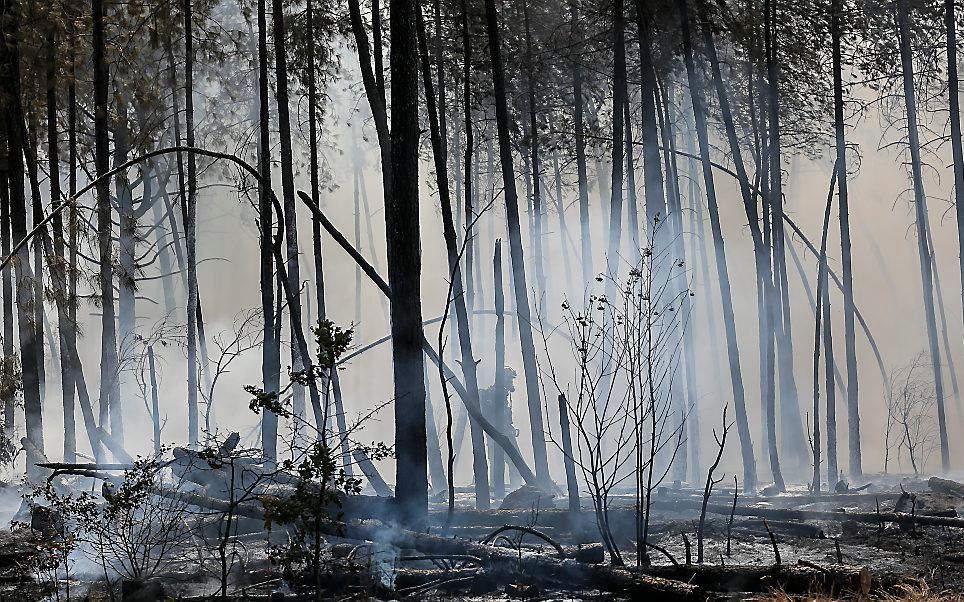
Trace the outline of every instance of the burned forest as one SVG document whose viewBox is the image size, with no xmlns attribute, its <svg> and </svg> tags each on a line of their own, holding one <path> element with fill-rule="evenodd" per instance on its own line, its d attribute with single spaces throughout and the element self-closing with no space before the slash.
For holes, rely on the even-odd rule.
<svg viewBox="0 0 964 602">
<path fill-rule="evenodd" d="M 0 0 L 0 601 L 697 600 L 964 600 L 964 379 L 964 226 L 964 156 L 958 59 L 964 8 L 953 0 Z"/>
</svg>

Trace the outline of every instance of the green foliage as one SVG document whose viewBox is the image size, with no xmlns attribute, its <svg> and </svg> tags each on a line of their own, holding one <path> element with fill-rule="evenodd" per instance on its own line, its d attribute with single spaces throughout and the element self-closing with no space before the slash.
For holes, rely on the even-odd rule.
<svg viewBox="0 0 964 602">
<path fill-rule="evenodd" d="M 147 579 L 164 569 L 182 552 L 191 528 L 187 520 L 187 504 L 176 495 L 164 495 L 159 481 L 162 466 L 156 458 L 140 458 L 116 481 L 104 481 L 99 497 L 88 491 L 62 493 L 52 482 L 47 482 L 33 490 L 27 498 L 32 507 L 44 506 L 55 520 L 57 535 L 44 543 L 41 557 L 49 565 L 67 571 L 70 553 L 84 543 L 85 552 L 101 566 L 106 576 L 116 574 L 129 579 Z"/>
<path fill-rule="evenodd" d="M 322 568 L 326 560 L 323 542 L 323 527 L 329 527 L 333 519 L 341 519 L 342 496 L 360 494 L 362 485 L 361 480 L 348 474 L 336 464 L 336 451 L 321 442 L 316 441 L 309 446 L 299 462 L 288 460 L 283 463 L 285 471 L 294 471 L 300 478 L 293 493 L 283 498 L 270 500 L 266 505 L 268 525 L 281 525 L 288 528 L 289 538 L 286 544 L 272 547 L 269 551 L 272 561 L 281 567 L 294 583 L 303 590 L 313 589 L 318 596 Z"/>
</svg>

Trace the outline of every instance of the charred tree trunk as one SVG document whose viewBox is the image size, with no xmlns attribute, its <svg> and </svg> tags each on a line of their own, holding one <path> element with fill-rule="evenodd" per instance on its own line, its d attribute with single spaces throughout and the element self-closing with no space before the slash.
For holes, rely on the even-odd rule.
<svg viewBox="0 0 964 602">
<path fill-rule="evenodd" d="M 112 226 L 111 207 L 108 178 L 104 178 L 97 186 L 97 236 L 99 252 L 99 272 L 98 279 L 102 316 L 101 359 L 99 404 L 102 423 L 111 402 L 110 398 L 118 366 L 113 283 Z M 97 176 L 101 177 L 109 170 L 108 93 L 109 76 L 105 56 L 105 20 L 103 0 L 92 0 L 93 30 L 92 37 L 93 57 L 94 117 L 94 157 Z"/>
<path fill-rule="evenodd" d="M 287 43 L 283 0 L 272 0 L 272 29 L 273 35 L 276 77 L 276 98 L 278 106 L 282 183 L 287 269 L 289 285 L 293 290 L 299 290 L 301 283 L 298 240 L 296 203 L 288 92 Z M 292 388 L 292 408 L 294 415 L 303 418 L 306 412 L 304 387 L 296 383 Z M 296 345 L 292 345 L 292 371 L 302 372 L 311 362 L 310 358 L 302 357 Z M 294 325 L 290 315 L 294 313 L 302 316 L 301 295 L 295 295 L 289 306 L 289 326 L 293 331 Z M 320 400 L 318 390 L 312 379 L 308 381 L 312 407 L 320 409 Z M 301 427 L 296 425 L 296 433 L 299 433 Z M 291 336 L 294 341 L 295 335 L 292 331 Z"/>
<path fill-rule="evenodd" d="M 549 473 L 538 372 L 532 329 L 530 308 L 521 235 L 518 204 L 512 155 L 504 68 L 502 54 L 500 25 L 495 0 L 485 0 L 486 20 L 492 70 L 501 166 L 505 188 L 506 215 L 516 304 L 517 322 L 519 329 L 536 474 L 540 483 L 548 485 L 551 480 Z"/>
<path fill-rule="evenodd" d="M 9 440 L 14 437 L 16 398 L 16 387 L 6 385 L 13 382 L 16 367 L 14 353 L 14 318 L 16 314 L 14 307 L 13 266 L 9 263 L 0 269 L 0 289 L 3 297 L 2 330 L 2 349 L 3 357 L 0 366 L 0 377 L 5 385 L 0 390 L 4 418 L 3 423 L 4 434 Z M 11 221 L 9 165 L 5 162 L 0 162 L 0 250 L 5 258 L 9 256 L 12 247 L 11 240 Z M 9 152 L 9 141 L 6 134 L 7 123 L 0 122 L 3 131 L 0 137 L 0 152 L 7 156 Z M 4 56 L 0 65 L 7 63 Z"/>
<path fill-rule="evenodd" d="M 580 220 L 581 254 L 583 286 L 593 279 L 591 236 L 588 182 L 586 156 L 586 147 L 584 127 L 584 103 L 582 85 L 582 72 L 578 57 L 572 61 L 573 100 L 575 149 L 577 172 L 578 194 L 578 203 Z M 571 35 L 575 35 L 579 18 L 579 9 L 577 0 L 570 3 L 571 19 Z"/>
<path fill-rule="evenodd" d="M 262 347 L 262 376 L 265 392 L 280 392 L 280 364 L 279 333 L 275 325 L 275 285 L 272 232 L 273 214 L 270 193 L 271 172 L 268 86 L 266 5 L 264 0 L 258 0 L 257 12 L 258 28 L 259 141 L 258 146 L 258 167 L 261 177 L 259 182 L 260 260 L 260 281 L 262 310 L 264 326 L 264 341 Z M 263 415 L 261 427 L 263 453 L 269 463 L 274 462 L 277 458 L 278 416 L 267 410 Z"/>
<path fill-rule="evenodd" d="M 48 260 L 55 287 L 54 295 L 57 299 L 59 344 L 64 432 L 64 462 L 76 462 L 75 387 L 73 377 L 72 363 L 67 352 L 68 340 L 75 326 L 70 319 L 68 308 L 73 301 L 69 294 L 63 217 L 59 209 L 62 201 L 60 168 L 59 133 L 57 118 L 58 101 L 57 60 L 57 42 L 52 26 L 46 41 L 46 88 L 47 136 L 50 195 L 54 213 L 53 226 L 53 249 L 55 258 Z"/>
<path fill-rule="evenodd" d="M 501 432 L 506 433 L 509 420 L 507 415 L 509 410 L 505 402 L 506 397 L 505 368 L 505 301 L 503 292 L 502 255 L 502 240 L 497 238 L 494 244 L 493 275 L 494 307 L 496 312 L 494 378 L 492 406 L 492 422 Z M 505 456 L 501 447 L 497 445 L 492 445 L 490 462 L 491 480 L 494 496 L 498 499 L 505 497 Z"/>
<path fill-rule="evenodd" d="M 418 147 L 419 143 L 418 110 L 417 2 L 413 0 L 390 0 L 391 47 L 390 62 L 392 89 L 390 154 L 391 158 L 391 196 L 386 196 L 385 210 L 389 283 L 391 290 L 391 324 L 394 372 L 396 449 L 397 458 L 396 497 L 403 522 L 410 525 L 424 525 L 427 520 L 427 486 L 424 371 L 420 277 L 421 269 L 419 219 Z"/>
<path fill-rule="evenodd" d="M 710 157 L 702 79 L 696 69 L 693 53 L 687 0 L 679 0 L 683 38 L 684 55 L 696 127 L 703 180 L 715 250 L 715 258 L 721 297 L 721 308 L 723 317 L 731 384 L 733 393 L 737 426 L 740 437 L 744 476 L 743 481 L 745 490 L 754 491 L 757 485 L 756 462 L 746 411 L 744 386 L 741 368 L 731 289 Z M 711 65 L 717 64 L 710 56 Z"/>
<path fill-rule="evenodd" d="M 621 247 L 624 165 L 624 132 L 625 120 L 619 117 L 624 112 L 627 101 L 627 86 L 625 40 L 625 10 L 623 0 L 614 0 L 612 7 L 614 63 L 612 136 L 613 140 L 612 153 L 612 171 L 610 205 L 609 240 L 606 264 L 609 277 L 607 281 L 608 296 L 613 302 L 617 299 L 614 278 L 617 282 L 620 263 Z M 634 262 L 635 258 L 626 258 L 627 261 Z"/>
<path fill-rule="evenodd" d="M 470 330 L 460 263 L 460 255 L 454 223 L 452 205 L 448 187 L 447 156 L 443 144 L 432 81 L 423 21 L 419 13 L 418 34 L 424 87 L 428 110 L 435 167 L 442 214 L 444 235 L 448 259 L 449 275 L 452 282 L 452 295 L 455 306 L 462 371 L 469 397 L 465 402 L 474 405 L 481 413 L 477 370 L 477 366 L 472 349 Z M 484 433 L 476 421 L 472 419 L 471 426 L 476 503 L 477 509 L 484 510 L 490 508 L 490 497 Z"/>
<path fill-rule="evenodd" d="M 541 180 L 540 140 L 536 108 L 534 64 L 529 6 L 526 1 L 523 6 L 526 52 L 528 110 L 530 137 L 532 191 L 531 199 L 533 226 L 533 259 L 536 282 L 536 305 L 540 316 L 545 316 L 546 304 L 546 279 L 543 252 L 543 238 L 544 216 Z"/>
<path fill-rule="evenodd" d="M 819 493 L 821 489 L 821 477 L 820 473 L 821 461 L 820 399 L 820 381 L 819 377 L 821 336 L 824 331 L 821 325 L 824 320 L 829 320 L 829 295 L 825 295 L 827 287 L 827 259 L 826 250 L 833 195 L 833 185 L 838 177 L 834 171 L 824 215 L 820 251 L 818 261 L 813 357 L 813 414 L 812 419 L 813 423 L 812 450 L 813 459 L 812 474 L 812 492 Z M 828 408 L 828 423 L 829 421 L 829 400 L 833 390 L 832 370 L 827 380 Z M 834 483 L 831 477 L 829 485 L 832 489 Z M 826 329 L 827 323 L 822 326 Z M 824 345 L 828 344 L 825 339 Z"/>
<path fill-rule="evenodd" d="M 847 376 L 847 406 L 849 437 L 849 470 L 853 478 L 861 478 L 862 472 L 859 404 L 859 385 L 856 349 L 852 259 L 849 216 L 849 204 L 842 75 L 841 29 L 842 0 L 833 0 L 831 8 L 831 33 L 832 39 L 836 165 L 838 178 L 839 226 L 840 224 L 842 277 L 843 283 L 845 356 Z M 953 110 L 956 103 L 956 94 L 952 93 L 951 108 L 952 139 L 954 123 L 958 122 L 958 151 L 960 148 L 959 119 L 953 118 Z M 962 164 L 960 160 L 955 160 L 955 174 L 962 173 L 957 171 Z M 956 194 L 964 194 L 964 190 L 957 186 L 961 191 Z M 958 211 L 962 211 L 960 202 Z"/>
<path fill-rule="evenodd" d="M 764 313 L 766 324 L 766 340 L 763 347 L 766 358 L 766 373 L 764 379 L 764 411 L 771 472 L 776 486 L 781 492 L 785 487 L 779 455 L 776 425 L 776 376 L 775 372 L 776 352 L 775 344 L 780 340 L 777 322 L 777 302 L 782 303 L 781 269 L 785 264 L 783 228 L 783 210 L 781 136 L 779 121 L 779 66 L 777 61 L 776 10 L 777 0 L 764 0 L 766 61 L 767 75 L 769 85 L 767 98 L 769 115 L 770 155 L 769 171 L 770 181 L 770 208 L 772 212 L 773 256 L 773 269 L 771 274 L 759 275 L 766 291 Z M 781 386 L 785 383 L 781 377 Z"/>
<path fill-rule="evenodd" d="M 6 99 L 3 114 L 6 130 L 9 191 L 8 195 L 10 228 L 13 241 L 21 241 L 27 236 L 27 200 L 24 193 L 24 178 L 25 126 L 20 84 L 20 8 L 17 2 L 4 5 L 4 25 L 0 40 L 3 47 L 0 53 Z M 22 380 L 22 387 L 27 439 L 32 445 L 27 448 L 27 474 L 34 475 L 38 472 L 35 463 L 42 460 L 43 444 L 41 385 L 38 371 L 32 368 L 39 362 L 38 331 L 43 326 L 35 321 L 34 304 L 44 301 L 35 297 L 33 274 L 30 263 L 29 245 L 22 245 L 18 251 L 14 264 L 18 327 Z"/>
<path fill-rule="evenodd" d="M 197 188 L 196 157 L 192 152 L 187 155 L 187 196 L 185 200 L 186 216 L 184 220 L 188 286 L 186 311 L 187 317 L 187 379 L 188 429 L 189 445 L 194 449 L 199 445 L 198 378 L 199 365 L 197 344 L 198 338 L 197 222 Z M 195 143 L 194 129 L 193 84 L 193 12 L 191 0 L 185 0 L 183 4 L 185 36 L 185 129 L 187 146 L 194 148 Z"/>
<path fill-rule="evenodd" d="M 898 0 L 897 19 L 908 135 L 915 203 L 916 230 L 922 282 L 925 319 L 935 387 L 942 468 L 945 474 L 951 469 L 945 411 L 943 379 L 934 303 L 933 263 L 927 236 L 927 218 L 926 195 L 924 190 L 917 118 L 916 95 L 910 35 L 910 16 L 907 0 Z"/>
</svg>

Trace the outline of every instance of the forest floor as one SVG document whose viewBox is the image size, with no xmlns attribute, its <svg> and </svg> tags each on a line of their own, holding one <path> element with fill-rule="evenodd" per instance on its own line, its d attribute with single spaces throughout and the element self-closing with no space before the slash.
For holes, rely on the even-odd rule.
<svg viewBox="0 0 964 602">
<path fill-rule="evenodd" d="M 372 520 L 325 538 L 322 587 L 325 600 L 392 599 L 433 600 L 525 600 L 732 599 L 782 600 L 809 599 L 964 600 L 964 529 L 953 525 L 964 512 L 964 490 L 949 492 L 923 480 L 876 477 L 866 491 L 817 495 L 802 489 L 766 497 L 737 495 L 735 516 L 723 511 L 733 507 L 733 489 L 714 491 L 706 514 L 703 563 L 698 563 L 698 525 L 703 492 L 684 488 L 662 488 L 654 495 L 650 531 L 652 567 L 636 572 L 610 566 L 614 556 L 601 547 L 595 513 L 584 508 L 575 522 L 560 498 L 521 496 L 512 510 L 475 511 L 470 489 L 460 490 L 456 511 L 450 519 L 443 504 L 433 504 L 429 534 L 402 532 Z M 288 541 L 282 529 L 266 535 L 256 519 L 239 524 L 245 552 L 233 568 L 227 598 L 215 595 L 219 585 L 196 547 L 152 580 L 151 588 L 134 593 L 131 582 L 107 592 L 96 559 L 75 557 L 70 581 L 53 578 L 28 560 L 41 539 L 27 527 L 0 537 L 0 600 L 66 600 L 65 586 L 70 584 L 70 600 L 145 602 L 156 600 L 307 600 L 315 597 L 299 597 L 296 577 L 268 556 L 268 547 Z M 634 496 L 626 493 L 610 496 L 608 518 L 613 542 L 627 568 L 637 566 Z M 523 530 L 509 529 L 492 539 L 491 533 L 510 524 Z M 950 524 L 922 525 L 936 515 Z"/>
</svg>

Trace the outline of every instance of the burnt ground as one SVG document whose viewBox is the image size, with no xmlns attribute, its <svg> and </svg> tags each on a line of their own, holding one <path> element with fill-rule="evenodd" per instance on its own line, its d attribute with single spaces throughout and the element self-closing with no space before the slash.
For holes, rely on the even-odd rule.
<svg viewBox="0 0 964 602">
<path fill-rule="evenodd" d="M 482 557 L 477 549 L 467 549 L 464 557 L 427 560 L 425 543 L 398 544 L 398 532 L 371 520 L 363 538 L 351 526 L 340 536 L 325 537 L 324 599 L 567 600 L 664 599 L 808 599 L 957 599 L 964 590 L 964 528 L 922 525 L 928 516 L 964 515 L 964 496 L 932 491 L 925 480 L 878 478 L 870 489 L 856 493 L 813 495 L 804 489 L 767 497 L 736 496 L 740 515 L 707 514 L 703 566 L 697 566 L 697 530 L 701 493 L 687 488 L 662 488 L 654 497 L 650 536 L 653 567 L 642 572 L 668 578 L 687 590 L 672 589 L 662 593 L 622 588 L 608 574 L 611 557 L 600 548 L 595 514 L 585 508 L 575 522 L 563 507 L 565 500 L 542 497 L 514 510 L 475 511 L 467 490 L 458 496 L 459 505 L 450 525 L 443 505 L 433 505 L 431 534 L 440 535 L 449 547 L 481 541 L 503 525 L 527 526 L 558 544 L 569 561 L 558 561 L 559 549 L 535 535 L 509 529 L 491 543 L 502 556 Z M 80 558 L 74 560 L 70 599 L 147 601 L 154 600 L 216 600 L 217 583 L 194 548 L 154 578 L 147 589 L 134 593 L 134 583 L 116 583 L 111 597 L 94 563 Z M 299 594 L 298 577 L 267 558 L 267 545 L 286 541 L 282 530 L 266 534 L 254 520 L 243 524 L 244 557 L 233 568 L 227 600 L 294 600 L 315 598 Z M 27 560 L 39 537 L 23 528 L 0 539 L 0 600 L 64 600 L 66 579 L 40 571 Z M 615 542 L 627 567 L 636 566 L 634 496 L 623 494 L 610 499 L 609 519 Z M 865 570 L 871 578 L 869 591 L 862 592 L 857 579 L 835 582 L 825 575 Z M 715 491 L 709 508 L 731 507 L 733 498 L 732 488 Z M 906 512 L 898 523 L 866 519 L 879 511 L 885 517 L 896 510 Z M 786 519 L 778 514 L 780 510 L 838 514 Z M 632 579 L 644 579 L 628 571 L 615 571 Z M 554 566 L 583 568 L 555 571 Z M 766 523 L 754 513 L 770 516 Z"/>
</svg>

